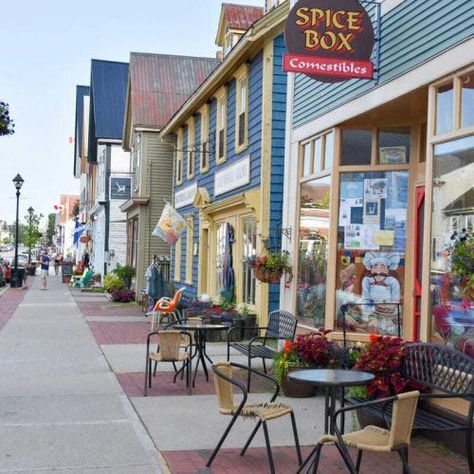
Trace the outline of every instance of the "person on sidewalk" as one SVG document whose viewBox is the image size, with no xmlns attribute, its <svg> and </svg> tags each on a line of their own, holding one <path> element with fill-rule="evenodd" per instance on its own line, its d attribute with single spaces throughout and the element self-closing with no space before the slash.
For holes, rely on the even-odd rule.
<svg viewBox="0 0 474 474">
<path fill-rule="evenodd" d="M 48 254 L 47 250 L 45 250 L 42 255 L 40 260 L 41 264 L 41 274 L 40 278 L 41 288 L 43 290 L 47 290 L 47 279 L 49 271 L 49 263 L 51 259 L 48 255 Z"/>
</svg>

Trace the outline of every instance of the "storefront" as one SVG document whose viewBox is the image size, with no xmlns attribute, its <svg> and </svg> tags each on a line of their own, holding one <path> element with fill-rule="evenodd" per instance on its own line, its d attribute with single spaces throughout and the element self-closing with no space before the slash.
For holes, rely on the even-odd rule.
<svg viewBox="0 0 474 474">
<path fill-rule="evenodd" d="M 301 326 L 333 328 L 339 335 L 344 323 L 352 339 L 365 340 L 370 333 L 399 334 L 406 338 L 449 342 L 462 350 L 474 352 L 473 332 L 472 273 L 461 263 L 473 262 L 472 250 L 474 161 L 473 41 L 463 26 L 463 16 L 469 12 L 460 4 L 442 12 L 434 11 L 435 2 L 418 3 L 407 0 L 382 6 L 380 22 L 380 64 L 374 80 L 356 79 L 331 84 L 302 74 L 289 73 L 290 108 L 286 117 L 291 124 L 288 134 L 285 167 L 284 227 L 292 227 L 297 238 L 286 246 L 292 256 L 296 278 L 290 288 L 281 290 L 281 306 L 297 314 Z M 415 31 L 427 38 L 444 29 L 447 16 L 451 21 L 453 36 L 436 43 L 428 41 L 424 50 L 409 40 Z M 462 256 L 453 264 L 453 248 Z"/>
</svg>

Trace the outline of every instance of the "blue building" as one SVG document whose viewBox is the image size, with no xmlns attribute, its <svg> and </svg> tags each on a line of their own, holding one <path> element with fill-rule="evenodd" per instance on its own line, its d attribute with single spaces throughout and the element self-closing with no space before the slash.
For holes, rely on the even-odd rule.
<svg viewBox="0 0 474 474">
<path fill-rule="evenodd" d="M 223 3 L 216 43 L 223 48 L 224 57 L 219 65 L 178 111 L 162 131 L 163 140 L 173 139 L 175 144 L 174 206 L 187 221 L 186 231 L 174 247 L 172 274 L 177 286 L 185 286 L 188 295 L 208 294 L 216 301 L 222 295 L 239 303 L 245 303 L 258 315 L 260 324 L 265 324 L 268 313 L 279 306 L 280 281 L 276 284 L 263 283 L 256 280 L 255 270 L 248 260 L 279 249 L 281 240 L 287 79 L 282 70 L 282 57 L 284 52 L 283 25 L 288 12 L 288 2 L 284 2 L 265 13 L 263 9 Z M 230 249 L 232 256 L 232 264 L 228 261 Z"/>
</svg>

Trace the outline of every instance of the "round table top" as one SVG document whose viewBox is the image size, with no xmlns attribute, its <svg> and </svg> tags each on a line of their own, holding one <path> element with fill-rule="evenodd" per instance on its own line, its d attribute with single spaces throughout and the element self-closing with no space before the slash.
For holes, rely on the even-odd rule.
<svg viewBox="0 0 474 474">
<path fill-rule="evenodd" d="M 341 387 L 360 386 L 368 385 L 375 377 L 373 374 L 362 371 L 342 369 L 304 369 L 292 371 L 288 374 L 288 378 L 313 385 L 326 387 L 337 386 Z"/>
<path fill-rule="evenodd" d="M 177 324 L 173 326 L 173 327 L 177 329 L 190 330 L 219 330 L 228 329 L 228 327 L 224 325 L 218 324 Z"/>
</svg>

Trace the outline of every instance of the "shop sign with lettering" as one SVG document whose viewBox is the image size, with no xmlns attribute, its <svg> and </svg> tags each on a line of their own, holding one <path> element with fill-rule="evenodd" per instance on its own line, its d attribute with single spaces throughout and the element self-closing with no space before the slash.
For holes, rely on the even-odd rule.
<svg viewBox="0 0 474 474">
<path fill-rule="evenodd" d="M 250 156 L 242 159 L 231 165 L 215 173 L 214 178 L 214 195 L 216 196 L 238 188 L 247 184 L 250 182 Z"/>
<path fill-rule="evenodd" d="M 177 209 L 193 204 L 194 200 L 197 190 L 197 182 L 194 183 L 180 190 L 175 193 L 175 208 Z"/>
<path fill-rule="evenodd" d="M 371 20 L 365 9 L 361 6 L 357 0 L 299 0 L 290 11 L 285 26 L 285 41 L 288 52 L 284 57 L 283 69 L 288 72 L 299 72 L 324 82 L 337 82 L 352 78 L 371 79 L 373 75 L 373 64 L 370 59 L 374 43 L 374 32 Z"/>
</svg>

